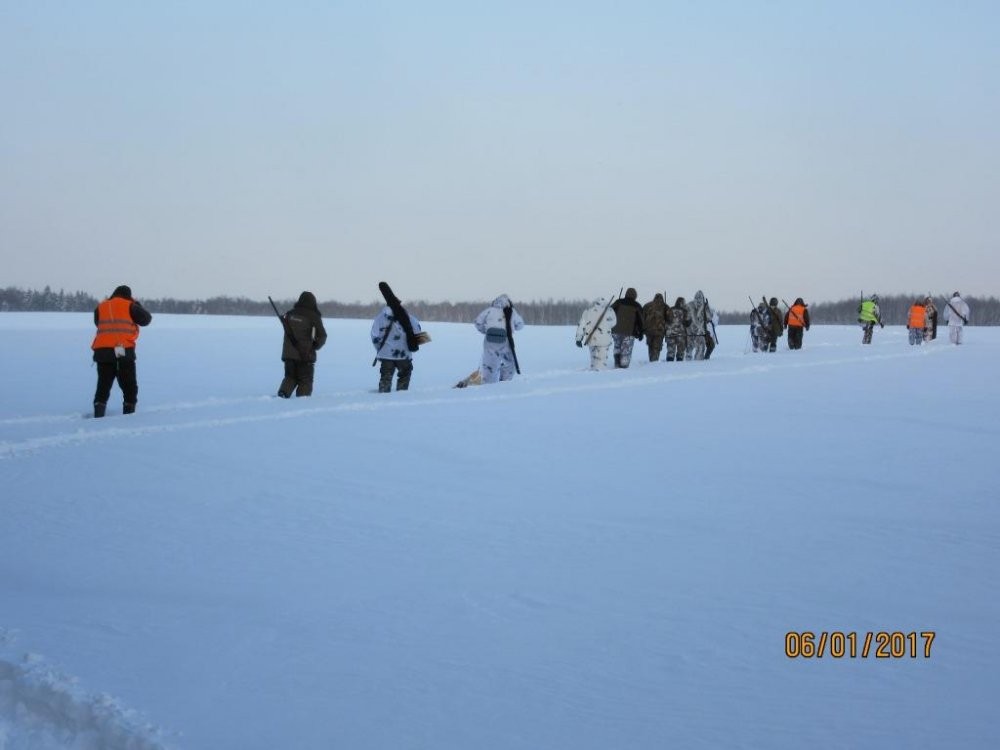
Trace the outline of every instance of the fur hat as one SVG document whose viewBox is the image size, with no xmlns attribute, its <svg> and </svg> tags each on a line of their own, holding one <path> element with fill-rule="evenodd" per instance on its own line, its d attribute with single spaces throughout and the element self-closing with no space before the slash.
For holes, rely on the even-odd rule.
<svg viewBox="0 0 1000 750">
<path fill-rule="evenodd" d="M 778 300 L 776 297 L 772 297 L 769 301 L 769 305 L 773 307 L 777 307 L 778 305 Z"/>
<path fill-rule="evenodd" d="M 625 295 L 626 300 L 637 300 L 637 290 L 631 287 L 626 290 Z"/>
<path fill-rule="evenodd" d="M 114 291 L 111 296 L 116 297 L 132 300 L 132 293 L 130 287 L 126 285 L 119 285 Z"/>
</svg>

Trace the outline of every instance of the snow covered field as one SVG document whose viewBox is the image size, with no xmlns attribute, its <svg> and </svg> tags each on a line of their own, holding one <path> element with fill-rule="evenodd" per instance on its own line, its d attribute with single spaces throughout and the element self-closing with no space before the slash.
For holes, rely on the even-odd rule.
<svg viewBox="0 0 1000 750">
<path fill-rule="evenodd" d="M 378 395 L 367 321 L 327 320 L 331 341 L 320 353 L 314 398 L 286 401 L 270 397 L 281 379 L 280 328 L 273 318 L 155 316 L 138 341 L 139 413 L 123 418 L 116 387 L 106 420 L 87 419 L 96 376 L 89 359 L 90 315 L 3 313 L 0 324 L 0 748 L 335 748 L 557 749 L 666 748 L 983 748 L 1000 746 L 1000 514 L 998 485 L 1000 328 L 971 328 L 965 346 L 908 346 L 903 328 L 888 327 L 862 348 L 858 328 L 813 326 L 801 351 L 745 355 L 746 328 L 724 327 L 711 362 L 648 363 L 640 343 L 631 370 L 592 373 L 569 328 L 528 327 L 516 338 L 524 376 L 511 383 L 455 391 L 451 385 L 477 365 L 482 338 L 468 325 L 426 323 L 434 341 L 419 351 L 410 392 Z M 787 658 L 787 631 L 857 633 L 857 657 Z M 861 658 L 867 632 L 917 633 L 918 656 Z M 925 658 L 925 631 L 936 633 Z"/>
</svg>

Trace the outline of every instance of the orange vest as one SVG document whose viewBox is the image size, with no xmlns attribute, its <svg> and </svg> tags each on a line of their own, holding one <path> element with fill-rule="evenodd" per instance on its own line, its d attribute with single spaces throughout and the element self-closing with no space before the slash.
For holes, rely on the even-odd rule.
<svg viewBox="0 0 1000 750">
<path fill-rule="evenodd" d="M 97 330 L 92 346 L 94 350 L 101 348 L 113 348 L 120 345 L 126 348 L 134 348 L 139 334 L 139 328 L 131 319 L 130 312 L 131 300 L 118 297 L 114 297 L 105 300 L 99 304 Z"/>
<path fill-rule="evenodd" d="M 804 327 L 805 313 L 805 306 L 796 304 L 789 309 L 788 322 L 788 327 Z"/>
<path fill-rule="evenodd" d="M 925 327 L 926 315 L 926 307 L 919 305 L 912 305 L 909 311 L 908 320 L 908 328 L 915 329 L 922 329 Z"/>
</svg>

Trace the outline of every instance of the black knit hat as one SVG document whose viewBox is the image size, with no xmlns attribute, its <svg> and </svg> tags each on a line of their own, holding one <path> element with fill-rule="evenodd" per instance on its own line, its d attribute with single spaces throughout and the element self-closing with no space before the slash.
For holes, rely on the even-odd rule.
<svg viewBox="0 0 1000 750">
<path fill-rule="evenodd" d="M 130 287 L 126 285 L 119 285 L 114 291 L 111 296 L 116 297 L 132 300 L 132 293 Z"/>
</svg>

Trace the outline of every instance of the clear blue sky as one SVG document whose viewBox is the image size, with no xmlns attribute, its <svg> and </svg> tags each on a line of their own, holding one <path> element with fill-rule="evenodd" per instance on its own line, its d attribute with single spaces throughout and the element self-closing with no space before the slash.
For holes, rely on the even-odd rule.
<svg viewBox="0 0 1000 750">
<path fill-rule="evenodd" d="M 836 300 L 864 290 L 1000 294 L 1000 2 L 435 2 L 7 2 L 0 3 L 0 285 L 50 286 L 102 294 L 125 282 L 143 297 L 291 296 L 308 287 L 322 299 L 373 300 L 383 278 L 405 299 L 595 297 L 632 284 L 646 300 L 657 290 L 688 297 L 702 288 L 720 308 L 739 307 L 749 294 Z"/>
</svg>

